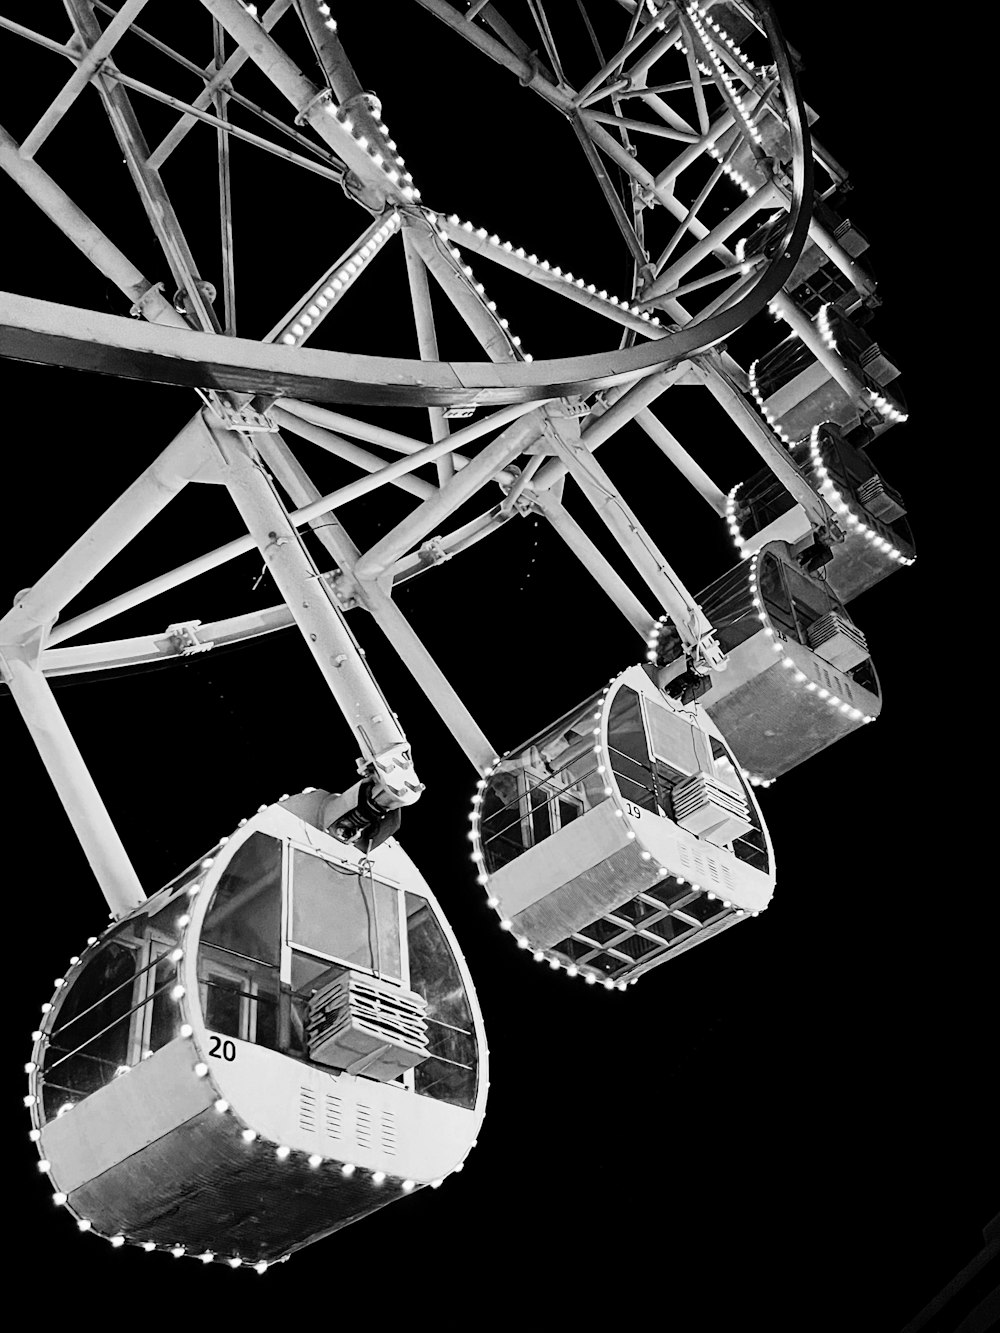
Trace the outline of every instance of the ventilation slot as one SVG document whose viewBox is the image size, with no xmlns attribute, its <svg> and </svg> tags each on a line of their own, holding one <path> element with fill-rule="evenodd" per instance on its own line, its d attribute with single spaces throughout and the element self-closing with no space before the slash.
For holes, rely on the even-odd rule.
<svg viewBox="0 0 1000 1333">
<path fill-rule="evenodd" d="M 388 1110 L 383 1110 L 381 1118 L 381 1142 L 383 1150 L 389 1155 L 395 1155 L 397 1146 L 396 1137 L 396 1127 L 394 1114 Z"/>
<path fill-rule="evenodd" d="M 317 1097 L 314 1091 L 305 1087 L 300 1087 L 299 1114 L 299 1128 L 308 1132 L 315 1132 L 317 1125 Z"/>
<path fill-rule="evenodd" d="M 359 1103 L 356 1108 L 356 1114 L 355 1135 L 358 1146 L 365 1148 L 372 1148 L 373 1132 L 371 1107 Z"/>
<path fill-rule="evenodd" d="M 327 1094 L 325 1104 L 325 1122 L 326 1132 L 329 1137 L 335 1139 L 340 1139 L 342 1135 L 342 1107 L 341 1098 L 335 1094 Z"/>
</svg>

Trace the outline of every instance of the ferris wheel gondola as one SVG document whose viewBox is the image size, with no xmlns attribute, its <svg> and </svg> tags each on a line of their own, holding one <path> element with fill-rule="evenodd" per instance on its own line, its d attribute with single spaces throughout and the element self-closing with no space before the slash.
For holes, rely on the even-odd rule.
<svg viewBox="0 0 1000 1333">
<path fill-rule="evenodd" d="M 833 512 L 843 538 L 830 544 L 822 576 L 845 604 L 895 571 L 914 562 L 916 552 L 903 498 L 879 472 L 866 453 L 855 447 L 835 425 L 828 423 L 814 427 L 806 440 L 791 450 L 792 457 Z M 749 557 L 774 540 L 785 541 L 800 556 L 813 542 L 814 532 L 805 511 L 768 469 L 759 471 L 729 494 L 726 513 L 732 535 L 743 557 Z"/>
<path fill-rule="evenodd" d="M 35 1035 L 27 1094 L 42 1170 L 78 1227 L 112 1242 L 263 1270 L 293 1251 L 459 1169 L 477 1137 L 487 1095 L 487 1048 L 474 988 L 454 936 L 428 885 L 392 837 L 368 855 L 326 834 L 325 818 L 335 802 L 324 791 L 312 791 L 264 808 L 200 861 L 90 943 L 60 980 Z"/>
<path fill-rule="evenodd" d="M 773 852 L 757 800 L 718 727 L 698 704 L 683 704 L 656 686 L 653 668 L 631 668 L 554 724 L 502 757 L 480 784 L 473 806 L 471 838 L 480 880 L 503 928 L 540 961 L 606 987 L 622 989 L 653 968 L 766 908 L 775 884 Z"/>
<path fill-rule="evenodd" d="M 755 779 L 767 783 L 873 720 L 881 711 L 880 687 L 863 631 L 855 624 L 827 581 L 803 568 L 787 542 L 773 541 L 704 590 L 698 599 L 728 656 L 728 668 L 703 682 L 698 694 L 707 712 Z M 675 640 L 666 632 L 654 637 L 650 656 L 660 668 L 660 682 L 682 679 L 683 661 L 677 656 Z"/>
</svg>

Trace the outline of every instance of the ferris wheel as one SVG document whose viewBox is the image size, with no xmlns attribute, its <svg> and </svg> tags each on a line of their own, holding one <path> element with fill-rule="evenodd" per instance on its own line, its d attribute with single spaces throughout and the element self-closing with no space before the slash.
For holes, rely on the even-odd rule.
<svg viewBox="0 0 1000 1333">
<path fill-rule="evenodd" d="M 403 101 L 365 89 L 377 73 L 370 22 L 331 2 L 206 0 L 179 8 L 147 0 L 67 0 L 72 30 L 59 38 L 1 14 L 0 28 L 48 60 L 54 80 L 16 136 L 0 129 L 0 167 L 118 292 L 114 312 L 7 292 L 0 299 L 3 356 L 193 390 L 194 416 L 128 488 L 0 619 L 1 670 L 112 911 L 112 925 L 73 957 L 34 1035 L 27 1099 L 43 1172 L 81 1229 L 145 1248 L 263 1270 L 301 1246 L 461 1167 L 485 1114 L 488 1054 L 473 981 L 443 910 L 394 835 L 419 813 L 421 759 L 367 660 L 357 611 L 367 611 L 476 770 L 469 847 L 480 887 L 514 945 L 581 984 L 615 990 L 769 906 L 776 858 L 755 791 L 879 716 L 882 694 L 865 638 L 845 604 L 915 558 L 903 501 L 867 458 L 867 444 L 907 418 L 894 367 L 867 330 L 877 303 L 862 236 L 843 212 L 844 169 L 810 134 L 795 65 L 769 2 L 524 4 L 512 24 L 492 4 L 418 0 L 430 35 L 505 73 L 510 97 L 535 100 L 538 138 L 562 131 L 591 190 L 572 226 L 604 238 L 586 274 L 533 238 L 530 207 L 516 236 L 462 211 L 462 178 L 489 172 L 474 136 L 463 140 L 451 198 L 424 197 Z M 297 628 L 360 753 L 327 768 L 333 791 L 309 789 L 261 809 L 164 887 L 148 897 L 57 703 L 49 679 L 178 660 Z M 427 649 L 392 593 L 528 516 L 546 522 L 637 636 L 634 661 L 518 746 L 501 753 L 476 721 L 474 689 Z M 731 566 L 695 595 L 596 451 L 634 423 L 733 541 Z M 245 531 L 105 601 L 59 617 L 191 483 L 227 492 Z M 98 626 L 253 551 L 281 593 L 276 606 L 154 627 L 143 636 L 93 641 Z M 158 246 L 153 270 L 134 261 L 130 231 L 105 224 L 104 179 L 82 172 L 69 190 L 46 164 L 75 115 L 98 104 L 137 202 Z M 761 460 L 759 470 L 727 493 L 668 427 L 669 400 L 692 389 L 717 405 Z M 265 245 L 247 259 L 238 242 L 265 202 L 239 178 L 237 150 L 261 155 L 286 184 L 265 206 L 290 219 L 302 284 L 288 286 Z M 389 529 L 358 545 L 339 513 L 367 496 L 383 506 Z M 337 461 L 338 485 L 321 487 L 286 437 Z M 354 343 L 356 301 L 387 314 L 373 350 Z M 582 497 L 605 533 L 603 549 L 572 511 Z M 727 339 L 754 342 L 742 364 Z M 199 217 L 181 222 L 193 191 Z"/>
</svg>

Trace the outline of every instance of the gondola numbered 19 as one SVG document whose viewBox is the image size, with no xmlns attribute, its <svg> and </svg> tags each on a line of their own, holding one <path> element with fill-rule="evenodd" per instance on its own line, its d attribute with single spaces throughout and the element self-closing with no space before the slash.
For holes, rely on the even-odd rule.
<svg viewBox="0 0 1000 1333">
<path fill-rule="evenodd" d="M 755 796 L 718 728 L 698 704 L 682 704 L 657 688 L 654 669 L 635 666 L 534 738 L 508 753 L 479 784 L 472 811 L 473 859 L 499 921 L 535 959 L 609 989 L 623 989 L 645 972 L 767 907 L 774 887 L 774 861 L 770 840 Z"/>
<path fill-rule="evenodd" d="M 265 1270 L 271 1263 L 424 1185 L 435 1186 L 462 1166 L 482 1122 L 487 1089 L 487 1048 L 474 988 L 454 936 L 428 885 L 393 838 L 367 856 L 323 832 L 324 791 L 311 791 L 262 809 L 213 852 L 87 945 L 45 1006 L 29 1066 L 29 1104 L 42 1170 L 79 1227 L 111 1241 Z"/>
</svg>

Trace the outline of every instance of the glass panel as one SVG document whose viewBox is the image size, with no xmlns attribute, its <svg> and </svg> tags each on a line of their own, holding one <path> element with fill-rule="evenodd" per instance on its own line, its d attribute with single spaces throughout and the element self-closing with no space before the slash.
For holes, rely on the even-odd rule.
<svg viewBox="0 0 1000 1333">
<path fill-rule="evenodd" d="M 581 928 L 577 933 L 600 944 L 604 943 L 616 936 L 621 935 L 628 927 L 619 922 L 611 921 L 601 918 Z"/>
<path fill-rule="evenodd" d="M 587 959 L 587 965 L 598 968 L 610 976 L 614 976 L 630 970 L 633 965 L 631 959 L 622 959 L 606 953 L 597 955 L 591 959 Z"/>
<path fill-rule="evenodd" d="M 571 938 L 567 939 L 553 946 L 555 950 L 575 961 L 592 950 L 593 945 Z"/>
<path fill-rule="evenodd" d="M 773 622 L 792 636 L 797 638 L 791 603 L 784 581 L 784 568 L 773 555 L 765 555 L 760 562 L 758 573 L 760 595 L 767 613 Z"/>
<path fill-rule="evenodd" d="M 537 842 L 549 836 L 552 831 L 552 821 L 549 806 L 549 796 L 545 788 L 541 789 L 536 785 L 529 790 L 529 797 L 532 814 L 531 819 L 533 842 Z"/>
<path fill-rule="evenodd" d="M 578 817 L 581 813 L 580 806 L 571 800 L 559 799 L 558 804 L 559 820 L 560 826 L 564 826 Z"/>
<path fill-rule="evenodd" d="M 697 773 L 701 767 L 701 755 L 696 743 L 696 731 L 690 724 L 670 710 L 647 698 L 646 705 L 650 726 L 653 755 L 666 761 L 672 767 L 687 775 Z"/>
<path fill-rule="evenodd" d="M 478 1060 L 477 1048 L 470 1005 L 458 967 L 450 946 L 428 902 L 414 894 L 405 893 L 410 971 L 410 988 L 424 998 L 427 1004 L 428 1048 L 432 1056 L 414 1069 L 416 1093 L 471 1109 L 475 1104 Z"/>
<path fill-rule="evenodd" d="M 709 900 L 706 895 L 701 895 L 686 904 L 679 910 L 703 923 L 717 916 L 726 910 L 719 899 Z"/>
<path fill-rule="evenodd" d="M 643 890 L 644 894 L 651 897 L 668 906 L 685 897 L 690 895 L 692 891 L 689 885 L 666 881 L 662 883 L 652 885 Z"/>
<path fill-rule="evenodd" d="M 659 904 L 651 904 L 636 898 L 615 909 L 615 915 L 626 919 L 635 926 L 650 916 L 663 909 Z"/>
<path fill-rule="evenodd" d="M 278 964 L 280 952 L 282 842 L 265 834 L 255 833 L 237 850 L 223 873 L 215 890 L 202 932 L 202 941 L 246 957 L 273 964 Z"/>
<path fill-rule="evenodd" d="M 653 933 L 665 940 L 673 940 L 685 934 L 694 928 L 691 924 L 672 916 L 667 916 L 658 921 L 651 923 L 648 928 Z"/>
<path fill-rule="evenodd" d="M 634 960 L 638 960 L 661 946 L 656 942 L 639 935 L 633 935 L 619 941 L 615 945 L 616 950 L 626 954 Z"/>
<path fill-rule="evenodd" d="M 137 968 L 137 948 L 120 937 L 130 926 L 126 923 L 98 950 L 76 978 L 61 1007 L 43 1061 L 43 1109 L 47 1118 L 58 1114 L 60 1107 L 75 1103 L 110 1082 L 120 1070 L 129 1068 L 131 1026 Z"/>
<path fill-rule="evenodd" d="M 367 875 L 340 868 L 317 856 L 295 849 L 292 858 L 292 912 L 290 942 L 300 947 L 396 978 L 401 977 L 398 901 L 398 891 Z"/>
</svg>

